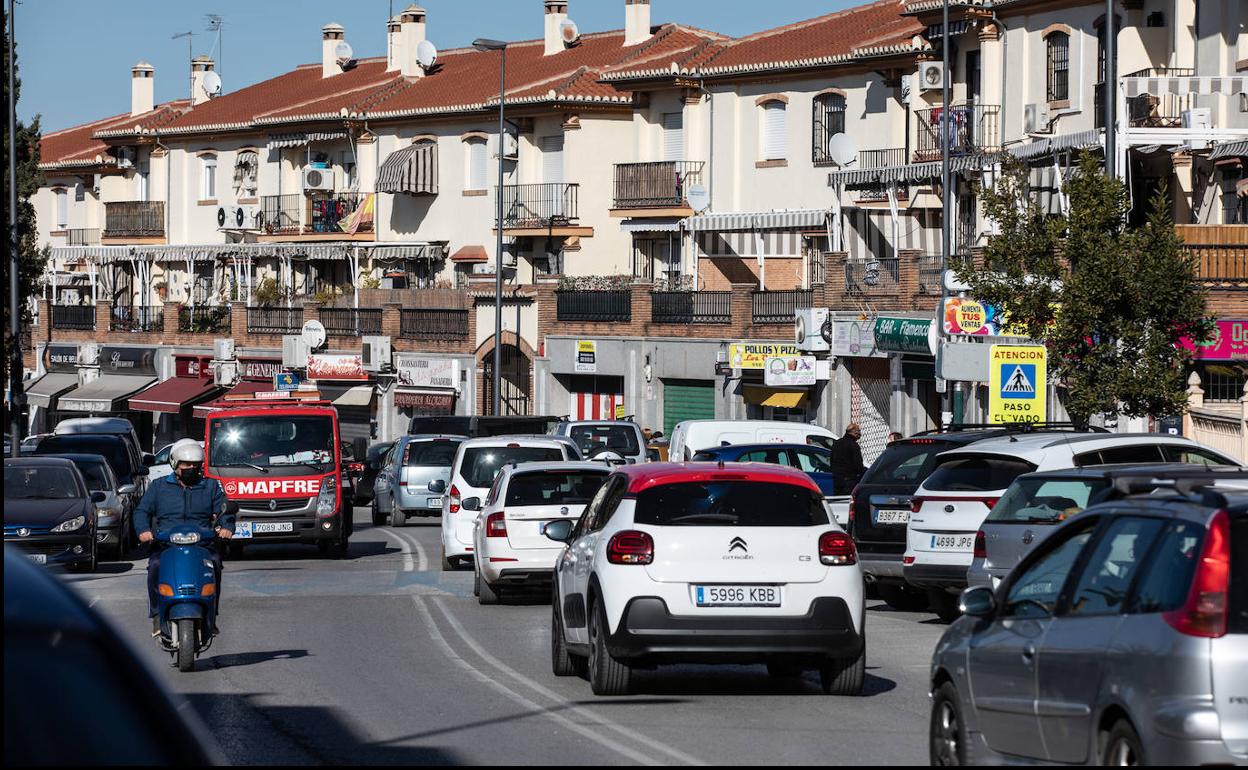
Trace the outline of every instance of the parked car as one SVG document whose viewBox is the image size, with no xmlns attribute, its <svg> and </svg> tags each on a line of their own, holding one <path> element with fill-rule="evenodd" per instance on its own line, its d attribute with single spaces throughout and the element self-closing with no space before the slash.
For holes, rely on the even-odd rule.
<svg viewBox="0 0 1248 770">
<path fill-rule="evenodd" d="M 846 528 L 849 522 L 848 510 L 849 502 L 848 490 L 841 488 L 833 475 L 831 461 L 832 452 L 822 447 L 804 444 L 749 444 L 726 446 L 698 451 L 692 461 L 719 462 L 756 462 L 776 464 L 804 471 L 820 489 L 837 523 Z"/>
<path fill-rule="evenodd" d="M 626 463 L 632 464 L 646 462 L 646 444 L 641 429 L 635 422 L 628 420 L 583 420 L 581 421 L 561 421 L 552 428 L 551 435 L 567 437 L 576 442 L 582 456 L 588 459 L 593 459 L 599 454 L 612 451 L 624 458 Z"/>
<path fill-rule="evenodd" d="M 31 434 L 24 439 L 19 446 L 19 454 L 23 456 L 34 453 L 35 449 L 43 439 L 53 434 L 47 433 Z"/>
<path fill-rule="evenodd" d="M 172 473 L 172 468 L 169 463 L 170 453 L 173 447 L 178 442 L 172 442 L 162 447 L 154 456 L 154 463 L 149 466 L 149 471 L 148 480 L 149 484 L 158 480 Z M 205 445 L 202 440 L 197 441 L 201 448 Z"/>
<path fill-rule="evenodd" d="M 144 452 L 141 441 L 131 422 L 125 418 L 85 417 L 65 419 L 57 423 L 53 430 L 53 435 L 69 435 L 84 434 L 121 436 L 127 441 L 139 465 L 150 466 L 155 462 L 155 457 L 149 453 Z"/>
<path fill-rule="evenodd" d="M 451 467 L 450 484 L 443 498 L 441 517 L 442 570 L 452 570 L 472 561 L 473 555 L 473 532 L 477 512 L 462 509 L 462 500 L 473 497 L 483 498 L 493 483 L 497 472 L 506 464 L 515 463 L 581 460 L 575 443 L 565 438 L 544 435 L 540 436 L 500 436 L 465 440 L 458 445 Z"/>
<path fill-rule="evenodd" d="M 553 567 L 563 548 L 543 535 L 553 521 L 577 519 L 611 472 L 611 468 L 600 462 L 531 462 L 503 466 L 485 498 L 465 498 L 462 503 L 464 510 L 478 512 L 474 530 L 474 593 L 482 605 L 496 604 L 507 590 L 537 587 L 549 590 Z"/>
<path fill-rule="evenodd" d="M 811 444 L 830 449 L 837 436 L 821 426 L 803 423 L 760 420 L 687 420 L 677 424 L 670 437 L 668 457 L 671 461 L 688 461 L 700 450 L 735 444 L 785 443 L 790 444 Z"/>
<path fill-rule="evenodd" d="M 630 690 L 632 669 L 676 662 L 766 663 L 773 676 L 795 676 L 805 669 L 819 669 L 824 693 L 858 695 L 863 685 L 866 648 L 862 577 L 851 538 L 831 521 L 819 490 L 806 474 L 785 467 L 751 464 L 653 463 L 619 467 L 599 490 L 576 523 L 556 520 L 545 527 L 548 538 L 569 544 L 556 562 L 552 607 L 552 667 L 555 675 L 587 674 L 594 694 L 624 694 Z"/>
<path fill-rule="evenodd" d="M 48 436 L 39 443 L 31 456 L 78 454 L 98 454 L 105 457 L 121 484 L 134 486 L 134 490 L 129 496 L 130 507 L 134 509 L 147 487 L 150 469 L 141 463 L 141 456 L 136 454 L 129 443 L 123 436 L 114 434 L 69 434 Z"/>
<path fill-rule="evenodd" d="M 108 556 L 114 558 L 124 558 L 132 546 L 137 544 L 132 519 L 133 510 L 129 503 L 134 490 L 132 485 L 124 485 L 119 482 L 104 456 L 92 454 L 50 455 L 66 459 L 74 463 L 82 475 L 89 492 L 101 492 L 106 496 L 103 501 L 96 503 L 96 530 L 97 546 Z"/>
<path fill-rule="evenodd" d="M 368 447 L 362 462 L 363 468 L 354 487 L 354 504 L 358 506 L 371 504 L 374 499 L 374 486 L 384 458 L 395 442 L 386 442 L 376 443 Z"/>
<path fill-rule="evenodd" d="M 72 461 L 58 456 L 4 459 L 4 510 L 5 542 L 16 546 L 33 562 L 43 565 L 60 565 L 88 572 L 94 571 L 97 563 L 96 520 L 96 505 L 106 500 L 103 492 L 90 492 L 81 473 Z"/>
<path fill-rule="evenodd" d="M 1106 464 L 1197 461 L 1222 465 L 1239 465 L 1234 459 L 1184 438 L 1157 434 L 1041 433 L 984 440 L 967 447 L 942 453 L 935 469 L 913 496 L 911 517 L 907 525 L 907 547 L 903 559 L 903 574 L 908 584 L 926 590 L 933 609 L 945 622 L 958 617 L 957 592 L 967 586 L 966 573 L 972 562 L 976 535 L 985 518 L 1013 481 L 1023 473 Z"/>
<path fill-rule="evenodd" d="M 391 526 L 402 526 L 409 516 L 441 516 L 444 495 L 450 480 L 451 466 L 460 443 L 465 440 L 462 436 L 407 436 L 393 443 L 382 459 L 374 484 L 372 511 L 373 523 L 380 526 L 388 520 Z"/>
<path fill-rule="evenodd" d="M 949 627 L 938 644 L 931 663 L 930 757 L 933 764 L 1020 764 L 1029 763 L 1186 766 L 1248 764 L 1248 568 L 1248 493 L 1222 491 L 1220 481 L 1156 479 L 1146 474 L 1121 486 L 1134 494 L 1089 508 L 1060 524 L 1045 541 L 1025 557 L 996 590 L 981 586 L 967 589 L 960 598 L 965 616 Z"/>
</svg>

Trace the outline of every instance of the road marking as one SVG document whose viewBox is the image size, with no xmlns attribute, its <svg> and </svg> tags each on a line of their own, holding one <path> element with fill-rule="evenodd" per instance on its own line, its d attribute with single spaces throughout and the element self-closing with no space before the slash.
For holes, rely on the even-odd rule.
<svg viewBox="0 0 1248 770">
<path fill-rule="evenodd" d="M 393 537 L 398 542 L 404 558 L 404 562 L 403 571 L 408 572 L 413 571 L 413 560 L 411 550 L 407 540 L 385 528 L 377 527 L 374 528 L 389 537 Z"/>
<path fill-rule="evenodd" d="M 710 764 L 657 741 L 652 737 L 640 733 L 580 706 L 573 705 L 559 694 L 520 673 L 493 656 L 471 637 L 439 599 L 431 597 L 429 601 L 438 607 L 455 633 L 485 662 L 541 695 L 565 706 L 565 710 L 573 713 L 588 721 L 613 730 L 631 742 L 664 752 L 680 763 L 701 766 Z M 658 762 L 647 756 L 637 761 L 647 764 L 668 764 Z M 605 743 L 606 739 L 595 733 L 595 739 Z"/>
<path fill-rule="evenodd" d="M 551 707 L 544 706 L 499 682 L 459 655 L 445 638 L 434 620 L 432 613 L 419 596 L 412 596 L 413 600 L 434 640 L 448 658 L 475 678 L 499 691 L 522 707 L 542 714 L 572 731 L 599 744 L 608 750 L 627 757 L 640 764 L 654 766 L 665 764 L 656 759 L 609 738 L 568 718 Z M 562 710 L 572 712 L 597 723 L 604 724 L 603 719 L 556 697 Z M 469 639 L 463 636 L 462 631 L 457 631 L 466 642 L 481 654 L 479 648 Z M 449 621 L 450 617 L 444 608 L 440 608 Z M 481 655 L 488 660 L 494 660 L 487 655 Z M 524 679 L 513 672 L 517 679 Z M 649 740 L 642 737 L 643 744 Z"/>
<path fill-rule="evenodd" d="M 400 531 L 393 533 L 407 540 L 414 548 L 417 560 L 417 567 L 418 571 L 424 572 L 428 570 L 428 561 L 426 551 L 414 534 L 410 535 Z"/>
</svg>

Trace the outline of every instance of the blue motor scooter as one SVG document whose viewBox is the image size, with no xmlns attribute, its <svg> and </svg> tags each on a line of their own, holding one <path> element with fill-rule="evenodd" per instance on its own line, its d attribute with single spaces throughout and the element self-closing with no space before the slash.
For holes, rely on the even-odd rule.
<svg viewBox="0 0 1248 770">
<path fill-rule="evenodd" d="M 190 525 L 181 525 L 155 534 L 155 540 L 168 546 L 161 556 L 159 568 L 157 609 L 161 633 L 158 639 L 162 647 L 173 655 L 179 671 L 192 672 L 198 654 L 208 649 L 212 642 L 215 617 L 217 585 L 211 548 L 216 536 L 213 530 Z"/>
</svg>

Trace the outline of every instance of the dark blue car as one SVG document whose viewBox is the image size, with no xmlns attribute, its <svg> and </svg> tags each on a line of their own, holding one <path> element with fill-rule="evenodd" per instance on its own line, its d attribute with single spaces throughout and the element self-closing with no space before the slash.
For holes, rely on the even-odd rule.
<svg viewBox="0 0 1248 770">
<path fill-rule="evenodd" d="M 831 461 L 832 454 L 830 450 L 813 445 L 768 443 L 769 444 L 732 445 L 702 450 L 693 457 L 693 461 L 728 462 L 761 462 L 786 466 L 806 472 L 820 489 L 826 498 L 849 494 L 848 484 L 838 483 L 833 476 Z"/>
</svg>

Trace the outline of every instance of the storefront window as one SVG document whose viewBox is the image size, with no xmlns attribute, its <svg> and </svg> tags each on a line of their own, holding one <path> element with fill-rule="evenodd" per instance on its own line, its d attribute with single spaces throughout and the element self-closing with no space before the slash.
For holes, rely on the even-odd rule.
<svg viewBox="0 0 1248 770">
<path fill-rule="evenodd" d="M 1244 393 L 1245 384 L 1248 380 L 1248 365 L 1226 364 L 1209 364 L 1204 367 L 1203 377 L 1206 402 L 1239 402 Z"/>
</svg>

